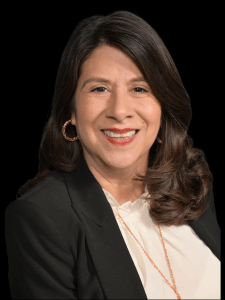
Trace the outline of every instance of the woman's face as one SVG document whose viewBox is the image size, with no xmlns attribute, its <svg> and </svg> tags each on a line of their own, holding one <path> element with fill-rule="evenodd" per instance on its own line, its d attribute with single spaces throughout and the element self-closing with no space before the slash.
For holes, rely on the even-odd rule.
<svg viewBox="0 0 225 300">
<path fill-rule="evenodd" d="M 148 164 L 149 151 L 157 136 L 160 125 L 161 115 L 161 107 L 159 103 L 152 93 L 150 88 L 139 69 L 132 59 L 120 49 L 105 45 L 95 49 L 91 56 L 83 63 L 81 75 L 78 81 L 75 97 L 76 115 L 72 114 L 72 122 L 76 127 L 86 161 L 92 163 L 118 169 L 132 168 L 136 169 L 141 166 Z M 133 137 L 128 137 L 124 139 L 116 137 L 109 137 L 105 134 L 111 135 L 115 134 L 113 128 L 120 129 L 129 128 L 128 131 L 139 130 Z M 111 129 L 104 133 L 105 129 Z"/>
</svg>

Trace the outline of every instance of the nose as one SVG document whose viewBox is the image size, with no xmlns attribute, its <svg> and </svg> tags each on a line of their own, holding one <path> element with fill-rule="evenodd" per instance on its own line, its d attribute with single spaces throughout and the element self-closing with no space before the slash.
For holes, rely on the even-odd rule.
<svg viewBox="0 0 225 300">
<path fill-rule="evenodd" d="M 132 106 L 131 100 L 128 95 L 124 92 L 120 90 L 117 90 L 112 93 L 109 100 L 109 104 L 106 111 L 106 117 L 115 119 L 119 122 L 122 122 L 125 118 L 134 116 L 134 109 Z"/>
</svg>

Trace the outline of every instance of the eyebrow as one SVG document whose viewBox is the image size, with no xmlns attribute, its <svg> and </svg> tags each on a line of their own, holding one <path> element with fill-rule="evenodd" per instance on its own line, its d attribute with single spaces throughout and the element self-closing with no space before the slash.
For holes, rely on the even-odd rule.
<svg viewBox="0 0 225 300">
<path fill-rule="evenodd" d="M 85 85 L 89 82 L 97 82 L 108 83 L 111 81 L 109 80 L 104 78 L 98 77 L 93 77 L 86 79 L 83 83 L 81 89 L 82 90 Z M 134 78 L 129 81 L 131 82 L 147 82 L 144 77 L 136 77 L 138 78 Z"/>
</svg>

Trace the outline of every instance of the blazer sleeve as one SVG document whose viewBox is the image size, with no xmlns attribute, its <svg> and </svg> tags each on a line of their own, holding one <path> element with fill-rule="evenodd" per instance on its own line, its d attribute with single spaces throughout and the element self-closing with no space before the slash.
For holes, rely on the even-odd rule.
<svg viewBox="0 0 225 300">
<path fill-rule="evenodd" d="M 8 257 L 8 276 L 11 295 L 12 299 L 77 299 L 76 279 L 75 277 L 76 273 L 74 269 L 75 262 L 73 256 L 65 242 L 49 217 L 37 206 L 33 203 L 26 200 L 16 200 L 9 205 L 5 212 L 5 231 L 6 245 Z"/>
</svg>

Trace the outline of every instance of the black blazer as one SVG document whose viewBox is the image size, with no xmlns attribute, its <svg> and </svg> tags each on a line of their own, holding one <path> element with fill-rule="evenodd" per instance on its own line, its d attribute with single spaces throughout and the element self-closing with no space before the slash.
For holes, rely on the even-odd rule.
<svg viewBox="0 0 225 300">
<path fill-rule="evenodd" d="M 136 269 L 123 238 L 110 205 L 107 200 L 101 187 L 89 169 L 84 158 L 82 158 L 75 171 L 70 173 L 60 172 L 51 174 L 32 189 L 7 206 L 5 217 L 6 239 L 9 267 L 9 281 L 12 299 L 137 299 L 147 299 L 147 297 Z M 211 204 L 198 220 L 189 224 L 196 233 L 212 251 L 216 257 L 220 259 L 220 229 L 217 221 L 212 189 L 207 197 L 212 200 Z"/>
</svg>

